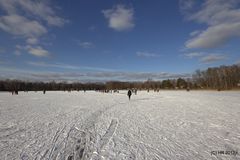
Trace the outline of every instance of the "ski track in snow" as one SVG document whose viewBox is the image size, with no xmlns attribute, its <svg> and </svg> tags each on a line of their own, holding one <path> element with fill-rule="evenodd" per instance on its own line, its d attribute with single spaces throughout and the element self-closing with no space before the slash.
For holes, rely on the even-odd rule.
<svg viewBox="0 0 240 160">
<path fill-rule="evenodd" d="M 125 91 L 120 91 L 120 93 L 100 93 L 92 91 L 84 92 L 46 92 L 45 95 L 40 92 L 30 92 L 26 93 L 20 92 L 18 96 L 13 96 L 9 93 L 0 93 L 0 158 L 6 160 L 12 159 L 33 160 L 70 160 L 127 159 L 139 160 L 143 159 L 156 160 L 190 160 L 215 159 L 226 160 L 231 159 L 235 160 L 240 159 L 240 92 L 234 91 L 217 92 L 213 91 L 160 91 L 159 93 L 140 91 L 129 101 Z M 211 155 L 211 151 L 222 151 L 233 150 L 238 152 L 237 156 L 229 155 Z"/>
</svg>

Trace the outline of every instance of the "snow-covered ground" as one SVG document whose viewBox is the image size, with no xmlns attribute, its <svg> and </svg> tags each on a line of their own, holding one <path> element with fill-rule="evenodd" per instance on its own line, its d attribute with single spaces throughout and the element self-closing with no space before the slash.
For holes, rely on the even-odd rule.
<svg viewBox="0 0 240 160">
<path fill-rule="evenodd" d="M 0 93 L 0 159 L 4 159 L 8 160 L 17 159 L 30 160 L 51 159 L 111 159 L 116 160 L 120 159 L 179 160 L 240 159 L 240 92 L 228 91 L 224 92 L 206 91 L 169 91 L 151 92 L 141 91 L 129 101 L 125 90 L 118 93 L 100 93 L 92 91 L 84 92 L 46 92 L 45 95 L 40 92 L 32 92 L 26 93 L 20 92 L 18 96 L 13 96 L 9 93 Z M 214 155 L 212 151 L 238 151 L 238 155 L 224 155 L 220 154 Z"/>
</svg>

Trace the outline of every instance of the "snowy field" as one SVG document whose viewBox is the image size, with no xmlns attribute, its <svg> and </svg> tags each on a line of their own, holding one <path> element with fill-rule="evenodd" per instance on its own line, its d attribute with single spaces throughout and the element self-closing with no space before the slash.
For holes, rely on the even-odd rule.
<svg viewBox="0 0 240 160">
<path fill-rule="evenodd" d="M 84 159 L 133 159 L 140 160 L 144 159 L 155 160 L 191 160 L 240 159 L 240 92 L 228 91 L 221 92 L 209 91 L 160 91 L 159 93 L 142 91 L 132 97 L 130 101 L 128 100 L 126 90 L 119 93 L 100 93 L 92 91 L 84 92 L 48 92 L 44 95 L 40 92 L 32 92 L 26 93 L 20 92 L 18 96 L 13 96 L 9 93 L 0 93 L 0 159 L 12 160 L 13 159 L 31 160 L 36 159 L 50 160 L 55 159 L 65 160 Z M 215 151 L 238 151 L 237 155 L 210 154 Z"/>
</svg>

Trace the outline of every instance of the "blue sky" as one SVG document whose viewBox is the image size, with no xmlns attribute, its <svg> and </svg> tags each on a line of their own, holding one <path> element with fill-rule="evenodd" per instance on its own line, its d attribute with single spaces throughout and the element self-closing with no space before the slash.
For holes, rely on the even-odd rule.
<svg viewBox="0 0 240 160">
<path fill-rule="evenodd" d="M 128 81 L 154 79 L 154 80 L 171 78 L 188 77 L 197 69 L 202 69 L 222 65 L 228 65 L 240 63 L 239 45 L 240 29 L 240 0 L 234 0 L 225 1 L 221 0 L 207 0 L 203 1 L 185 0 L 160 1 L 158 0 L 147 1 L 141 0 L 137 1 L 133 0 L 118 1 L 76 0 L 69 1 L 61 0 L 45 0 L 41 1 L 29 0 L 0 0 L 0 79 L 13 78 L 27 80 L 47 81 L 51 80 L 68 81 L 98 81 L 117 80 Z"/>
</svg>

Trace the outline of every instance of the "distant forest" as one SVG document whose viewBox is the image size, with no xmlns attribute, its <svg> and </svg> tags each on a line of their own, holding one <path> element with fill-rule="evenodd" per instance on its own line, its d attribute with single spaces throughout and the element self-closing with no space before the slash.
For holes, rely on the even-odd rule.
<svg viewBox="0 0 240 160">
<path fill-rule="evenodd" d="M 223 90 L 236 89 L 240 89 L 240 65 L 233 65 L 231 66 L 222 66 L 213 68 L 209 68 L 206 70 L 197 70 L 192 76 L 192 78 L 185 79 L 181 78 L 175 79 L 170 79 L 159 81 L 149 80 L 142 82 L 129 82 L 111 81 L 103 83 L 85 83 L 77 82 L 73 83 L 59 82 L 60 83 L 54 82 L 46 82 L 48 83 L 40 82 L 34 82 L 15 80 L 0 80 L 0 91 L 42 91 L 47 90 L 51 91 L 60 90 L 67 91 L 78 90 L 76 91 L 83 90 L 111 90 L 132 89 L 136 89 L 140 90 L 145 89 L 149 90 L 172 89 L 208 89 Z"/>
</svg>

